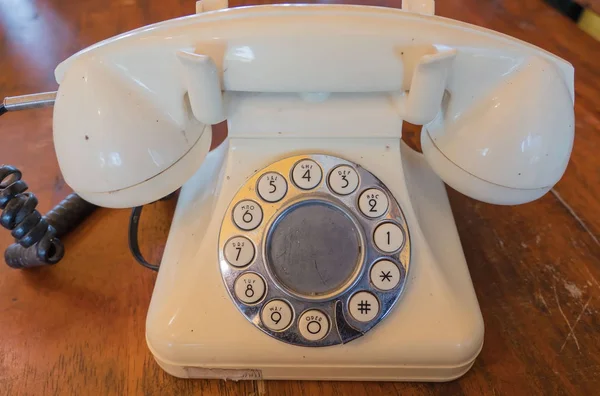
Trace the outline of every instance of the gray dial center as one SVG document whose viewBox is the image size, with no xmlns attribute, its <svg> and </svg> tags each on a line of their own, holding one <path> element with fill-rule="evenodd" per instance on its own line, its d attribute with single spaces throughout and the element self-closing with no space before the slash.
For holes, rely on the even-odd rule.
<svg viewBox="0 0 600 396">
<path fill-rule="evenodd" d="M 279 284 L 295 294 L 309 298 L 323 298 L 336 293 L 349 286 L 360 267 L 362 256 L 362 239 L 356 225 L 346 213 L 329 202 L 317 200 L 308 200 L 291 206 L 280 215 L 273 224 L 268 234 L 266 247 L 267 265 Z"/>
</svg>

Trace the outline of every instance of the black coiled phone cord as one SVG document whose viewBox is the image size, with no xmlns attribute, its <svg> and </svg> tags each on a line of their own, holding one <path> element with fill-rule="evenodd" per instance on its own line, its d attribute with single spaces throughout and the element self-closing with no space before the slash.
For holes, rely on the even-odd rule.
<svg viewBox="0 0 600 396">
<path fill-rule="evenodd" d="M 59 237 L 66 234 L 74 228 L 97 207 L 73 193 L 68 196 L 43 217 L 36 208 L 38 201 L 34 194 L 27 192 L 28 186 L 21 178 L 21 171 L 9 165 L 1 165 L 0 170 L 0 208 L 2 212 L 0 216 L 0 225 L 11 231 L 16 242 L 9 246 L 5 252 L 5 261 L 11 268 L 24 268 L 55 264 L 61 260 L 64 254 L 64 247 Z"/>
</svg>

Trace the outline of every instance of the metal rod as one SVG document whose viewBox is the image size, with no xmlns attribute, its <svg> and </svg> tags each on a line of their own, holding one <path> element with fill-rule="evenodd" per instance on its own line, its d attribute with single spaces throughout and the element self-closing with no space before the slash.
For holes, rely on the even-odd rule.
<svg viewBox="0 0 600 396">
<path fill-rule="evenodd" d="M 9 97 L 4 99 L 2 106 L 5 110 L 3 111 L 17 111 L 38 108 L 53 106 L 56 98 L 57 92 L 52 92 L 38 93 L 34 94 Z"/>
</svg>

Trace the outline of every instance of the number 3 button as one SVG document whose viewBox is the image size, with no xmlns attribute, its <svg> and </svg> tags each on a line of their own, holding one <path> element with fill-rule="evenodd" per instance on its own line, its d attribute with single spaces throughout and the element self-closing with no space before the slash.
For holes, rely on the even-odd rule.
<svg viewBox="0 0 600 396">
<path fill-rule="evenodd" d="M 378 189 L 368 189 L 362 193 L 359 199 L 359 207 L 362 213 L 366 216 L 370 218 L 376 218 L 381 216 L 386 213 L 389 204 L 387 196 L 384 192 Z"/>
<path fill-rule="evenodd" d="M 241 229 L 247 231 L 253 230 L 259 226 L 262 220 L 263 215 L 261 207 L 255 201 L 246 200 L 242 201 L 236 205 L 233 211 L 233 219 L 236 225 Z"/>
</svg>

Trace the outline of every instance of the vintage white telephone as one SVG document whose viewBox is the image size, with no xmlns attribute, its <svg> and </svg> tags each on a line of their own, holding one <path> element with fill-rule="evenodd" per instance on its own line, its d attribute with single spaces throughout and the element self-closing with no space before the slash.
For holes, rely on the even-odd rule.
<svg viewBox="0 0 600 396">
<path fill-rule="evenodd" d="M 562 177 L 570 156 L 574 135 L 574 69 L 569 63 L 531 45 L 485 29 L 433 15 L 433 0 L 404 1 L 404 10 L 371 7 L 324 5 L 278 5 L 227 9 L 223 1 L 198 2 L 198 14 L 145 27 L 96 44 L 67 59 L 55 69 L 59 86 L 54 109 L 54 140 L 60 167 L 67 183 L 85 200 L 104 207 L 132 207 L 160 199 L 183 185 L 148 314 L 146 339 L 158 363 L 168 372 L 179 377 L 239 379 L 413 380 L 444 381 L 461 376 L 471 367 L 483 344 L 484 326 L 443 183 L 475 199 L 494 204 L 523 204 L 543 196 Z M 403 121 L 422 125 L 422 155 L 400 141 Z M 212 125 L 227 120 L 229 138 L 209 154 Z"/>
</svg>

